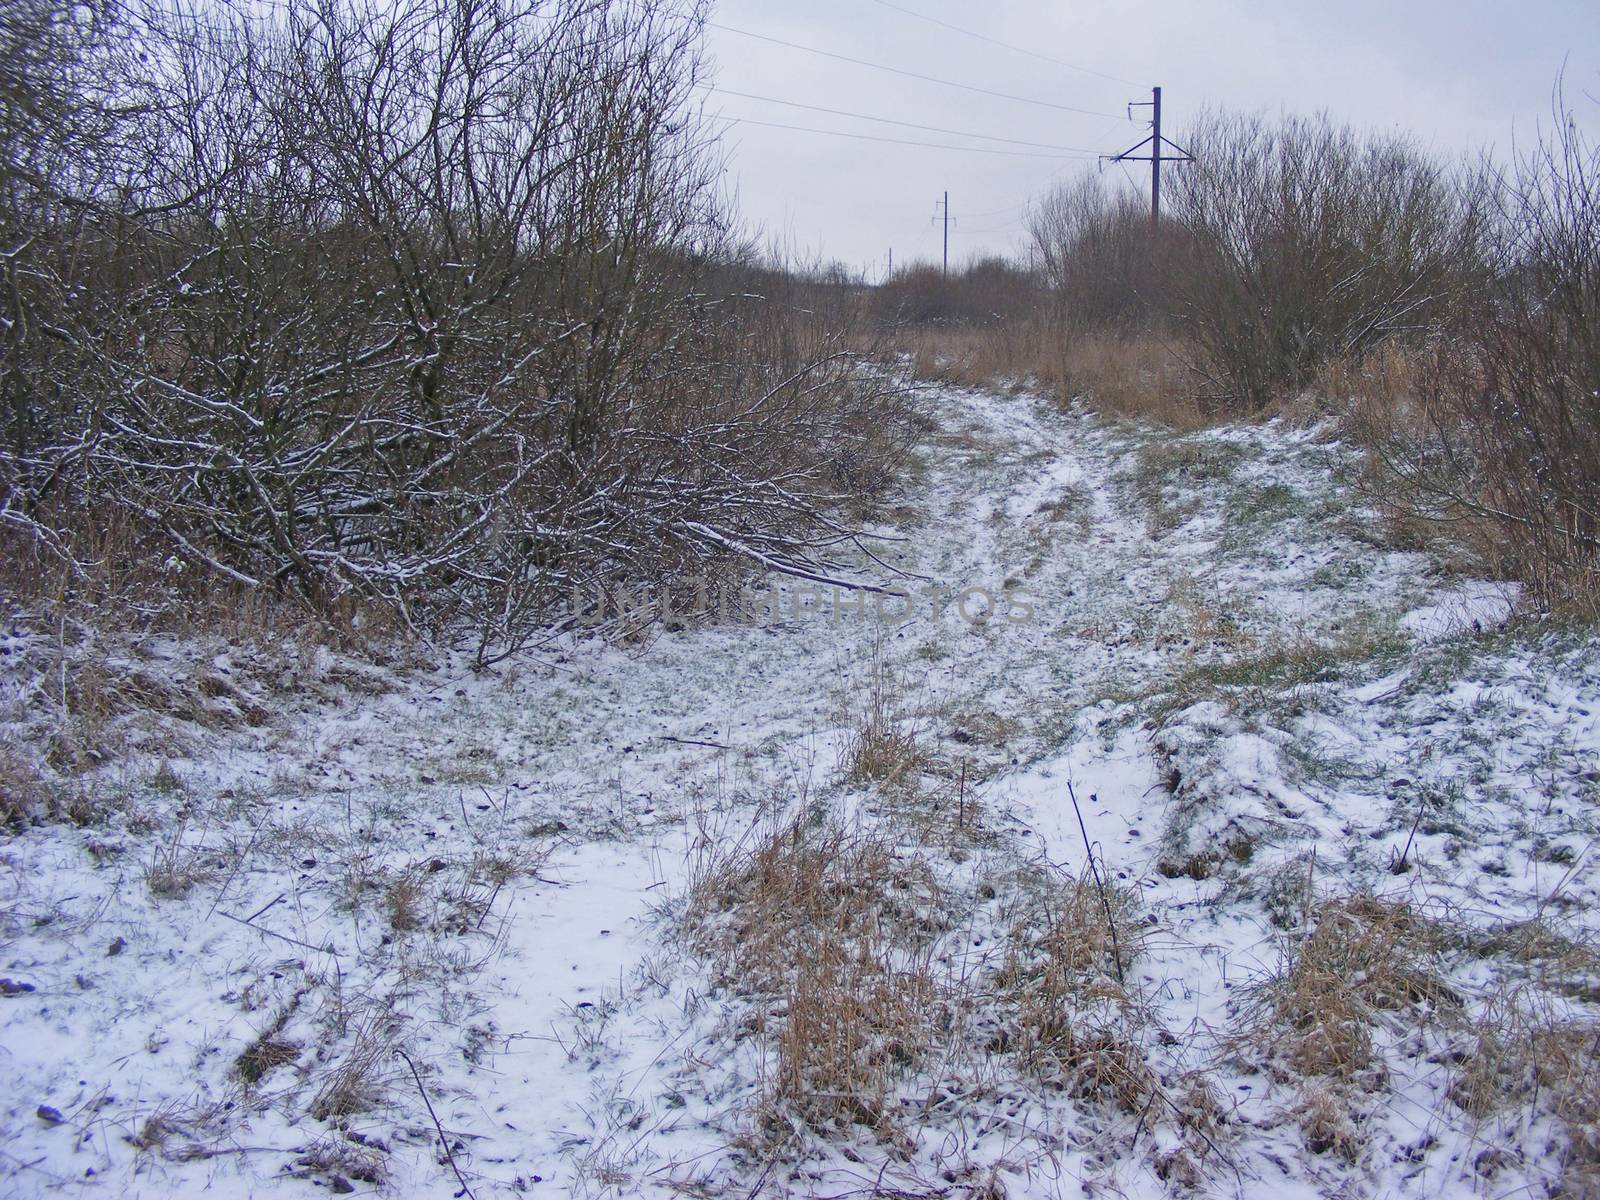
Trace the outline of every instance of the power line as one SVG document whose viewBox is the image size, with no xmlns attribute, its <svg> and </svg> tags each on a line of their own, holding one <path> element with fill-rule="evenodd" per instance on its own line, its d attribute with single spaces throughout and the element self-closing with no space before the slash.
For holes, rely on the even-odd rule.
<svg viewBox="0 0 1600 1200">
<path fill-rule="evenodd" d="M 1120 121 L 1127 120 L 1126 113 L 1110 113 L 1064 105 L 1048 101 L 1006 93 L 913 72 L 860 59 L 713 22 L 707 22 L 708 26 L 722 31 L 901 76 L 1021 103 Z"/>
<path fill-rule="evenodd" d="M 931 126 L 786 100 L 709 85 L 696 85 L 707 91 L 817 112 L 898 126 L 923 131 L 998 142 L 1034 148 L 1088 154 L 1097 153 L 1089 148 L 1036 142 L 1018 139 Z"/>
<path fill-rule="evenodd" d="M 1026 203 L 1014 204 L 998 209 L 968 214 L 969 219 L 975 219 L 1023 212 L 1027 207 Z"/>
<path fill-rule="evenodd" d="M 1088 159 L 1096 156 L 1085 154 L 1069 154 L 1016 151 L 889 138 L 885 137 L 756 120 L 751 118 L 708 114 L 707 119 L 724 121 L 733 124 L 740 124 L 795 131 L 898 145 L 996 155 L 1055 160 L 1074 159 Z"/>
<path fill-rule="evenodd" d="M 1068 69 L 1099 77 L 1107 80 L 1132 86 L 1138 86 L 1137 82 L 1105 72 L 1072 63 L 991 37 L 893 3 L 888 0 L 873 0 L 882 6 L 912 17 L 976 39 L 994 45 Z"/>
</svg>

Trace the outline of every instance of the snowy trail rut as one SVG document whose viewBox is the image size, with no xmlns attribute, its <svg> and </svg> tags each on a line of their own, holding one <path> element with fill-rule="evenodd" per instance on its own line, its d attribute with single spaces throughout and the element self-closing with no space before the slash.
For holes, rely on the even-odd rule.
<svg viewBox="0 0 1600 1200">
<path fill-rule="evenodd" d="M 837 769 L 852 713 L 876 670 L 896 677 L 937 770 L 964 772 L 1006 852 L 1082 869 L 1083 839 L 1065 790 L 1071 782 L 1101 861 L 1161 915 L 1138 972 L 1164 1028 L 1190 1035 L 1226 1027 L 1237 988 L 1274 970 L 1282 952 L 1262 882 L 1316 845 L 1319 871 L 1355 884 L 1379 875 L 1401 843 L 1443 862 L 1457 842 L 1509 827 L 1494 845 L 1504 870 L 1428 879 L 1439 898 L 1512 920 L 1560 884 L 1575 905 L 1596 899 L 1582 781 L 1600 742 L 1600 692 L 1587 657 L 1542 684 L 1543 658 L 1508 647 L 1461 692 L 1450 636 L 1504 618 L 1505 596 L 1436 577 L 1423 556 L 1377 545 L 1345 480 L 1353 458 L 1322 430 L 1237 426 L 1181 437 L 1061 411 L 1029 395 L 940 389 L 928 399 L 934 427 L 877 552 L 906 573 L 903 612 L 883 623 L 785 588 L 776 620 L 664 632 L 643 652 L 578 644 L 476 677 L 454 665 L 334 705 L 309 694 L 280 723 L 146 755 L 180 782 L 129 781 L 147 814 L 108 839 L 63 829 L 20 837 L 7 853 L 13 921 L 5 968 L 50 1001 L 8 1000 L 0 1070 L 10 1089 L 4 1132 L 19 1194 L 276 1194 L 285 1171 L 365 1189 L 360 1163 L 381 1158 L 385 1189 L 408 1196 L 456 1186 L 417 1086 L 389 1052 L 401 1047 L 423 1070 L 427 1095 L 478 1195 L 662 1190 L 725 1150 L 730 1116 L 688 1010 L 706 1002 L 668 934 L 670 908 L 712 846 L 737 842 L 802 796 L 843 793 Z M 1267 1084 L 1246 1074 L 1222 1080 L 1258 1143 L 1217 1185 L 1225 1194 L 1266 1179 L 1278 1193 L 1318 1195 L 1345 1176 L 1306 1157 Z M 1447 1148 L 1382 1182 L 1397 1196 L 1449 1191 L 1475 1135 L 1434 1119 L 1439 1081 L 1406 1088 L 1377 1122 L 1382 1145 Z M 1140 1163 L 1097 1167 L 1080 1147 L 1055 1178 L 1012 1179 L 1017 1194 L 1077 1194 L 1076 1171 L 1132 1195 L 1164 1188 Z M 1343 683 L 1337 654 L 1320 670 L 1301 667 L 1310 645 L 1382 665 L 1384 648 L 1415 633 L 1424 665 L 1372 671 Z M 1505 744 L 1479 744 L 1477 773 L 1444 735 L 1468 729 L 1486 694 L 1500 705 Z M 1412 823 L 1418 779 L 1445 790 L 1476 779 L 1447 823 Z M 1517 788 L 1541 762 L 1550 774 L 1548 817 L 1525 819 Z M 150 855 L 193 877 L 166 897 L 148 894 Z M 239 1063 L 265 1046 L 294 1068 L 242 1079 Z M 1433 741 L 1409 733 L 1429 703 Z M 869 823 L 878 803 L 869 793 L 849 801 Z"/>
</svg>

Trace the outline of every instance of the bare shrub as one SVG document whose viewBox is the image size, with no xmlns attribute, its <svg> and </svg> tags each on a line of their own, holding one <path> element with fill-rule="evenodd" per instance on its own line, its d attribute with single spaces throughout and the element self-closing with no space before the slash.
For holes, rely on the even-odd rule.
<svg viewBox="0 0 1600 1200">
<path fill-rule="evenodd" d="M 1125 187 L 1107 187 L 1100 175 L 1086 173 L 1054 187 L 1028 213 L 1028 231 L 1033 261 L 1050 290 L 1056 329 L 1065 335 L 1091 330 L 1133 330 L 1143 328 L 1167 307 L 1163 262 L 1169 252 L 1165 244 L 1179 233 L 1166 229 L 1153 236 L 1145 201 Z"/>
<path fill-rule="evenodd" d="M 1252 413 L 1307 386 L 1321 364 L 1335 357 L 1359 357 L 1391 337 L 1424 335 L 1484 277 L 1480 245 L 1484 223 L 1479 190 L 1461 186 L 1450 169 L 1400 137 L 1356 132 L 1322 117 L 1281 119 L 1213 113 L 1199 121 L 1185 139 L 1197 160 L 1178 172 L 1170 190 L 1172 220 L 1184 230 L 1174 267 L 1172 316 L 1200 351 L 1208 404 L 1216 411 Z"/>
<path fill-rule="evenodd" d="M 970 386 L 1030 386 L 1054 393 L 1064 403 L 1079 401 L 1107 413 L 1192 428 L 1202 423 L 1189 347 L 1168 330 L 1174 263 L 1187 236 L 1174 224 L 1153 233 L 1142 202 L 1124 189 L 1107 188 L 1097 176 L 1087 175 L 1052 189 L 1030 212 L 1027 269 L 979 263 L 947 281 L 927 269 L 911 268 L 880 289 L 881 299 L 904 319 L 896 328 L 895 343 L 909 356 L 918 377 Z"/>
<path fill-rule="evenodd" d="M 13 436 L 0 447 L 3 525 L 81 583 L 95 529 L 120 518 L 135 528 L 134 559 L 292 601 L 321 616 L 377 608 L 411 631 L 472 629 L 482 663 L 519 646 L 567 614 L 574 589 L 631 582 L 658 584 L 717 563 L 824 576 L 827 549 L 854 536 L 838 509 L 879 489 L 897 464 L 895 379 L 847 350 L 840 334 L 751 299 L 717 194 L 718 161 L 692 103 L 703 8 L 660 0 L 588 2 L 294 0 L 263 13 L 227 6 L 140 9 L 142 25 L 84 49 L 68 38 L 59 52 L 62 102 L 116 121 L 116 135 L 70 142 L 51 181 L 14 171 L 6 241 L 27 251 L 11 268 L 4 374 Z M 100 93 L 77 81 L 105 77 Z"/>
<path fill-rule="evenodd" d="M 940 326 L 952 328 L 1000 328 L 1018 323 L 1037 310 L 1044 298 L 1040 280 L 1023 265 L 995 255 L 971 261 L 947 276 L 938 265 L 919 261 L 903 266 L 874 290 L 873 302 L 879 325 L 891 328 Z"/>
<path fill-rule="evenodd" d="M 1465 527 L 1484 565 L 1524 581 L 1538 603 L 1594 614 L 1600 607 L 1600 433 L 1600 330 L 1593 316 L 1600 307 L 1600 148 L 1582 132 L 1570 112 L 1558 109 L 1558 126 L 1535 150 L 1493 181 L 1495 283 L 1472 296 L 1423 365 L 1412 403 L 1414 418 L 1369 429 L 1368 438 L 1382 469 L 1377 491 L 1395 518 L 1448 536 Z"/>
</svg>

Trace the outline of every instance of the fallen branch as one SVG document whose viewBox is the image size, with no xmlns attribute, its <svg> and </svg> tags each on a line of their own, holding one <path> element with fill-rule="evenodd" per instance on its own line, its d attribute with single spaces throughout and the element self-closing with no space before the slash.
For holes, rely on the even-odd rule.
<svg viewBox="0 0 1600 1200">
<path fill-rule="evenodd" d="M 413 1061 L 402 1049 L 396 1047 L 393 1052 L 403 1059 L 413 1075 L 421 1097 L 434 1124 L 447 1159 L 462 1187 L 457 1196 L 465 1195 L 470 1200 L 477 1200 L 457 1163 L 446 1135 L 427 1094 L 419 1073 Z"/>
<path fill-rule="evenodd" d="M 1119 985 L 1125 981 L 1116 926 L 1105 888 L 1095 860 L 1094 854 L 1072 783 L 1068 781 L 1069 795 L 1077 818 L 1088 858 L 1090 870 L 1103 907 L 1111 942 L 1116 973 Z"/>
</svg>

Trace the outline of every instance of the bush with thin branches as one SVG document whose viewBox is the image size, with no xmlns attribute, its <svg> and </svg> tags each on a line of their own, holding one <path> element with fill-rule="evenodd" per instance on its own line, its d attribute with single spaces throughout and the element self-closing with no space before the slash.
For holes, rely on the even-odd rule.
<svg viewBox="0 0 1600 1200">
<path fill-rule="evenodd" d="M 63 36 L 46 73 L 25 62 L 0 83 L 85 116 L 83 135 L 59 145 L 20 117 L 6 127 L 51 168 L 14 153 L 6 181 L 6 340 L 0 365 L 11 435 L 0 450 L 1 509 L 21 551 L 82 564 L 78 547 L 121 514 L 134 518 L 126 553 L 232 587 L 284 596 L 316 613 L 377 606 L 418 632 L 470 628 L 484 662 L 519 646 L 561 618 L 573 593 L 664 582 L 731 561 L 816 576 L 828 572 L 827 548 L 853 536 L 837 504 L 892 474 L 897 441 L 867 431 L 897 423 L 896 383 L 846 350 L 844 330 L 753 293 L 717 189 L 718 157 L 692 102 L 705 6 L 696 0 L 464 0 L 293 0 L 265 11 L 218 2 L 196 8 L 107 9 L 107 32 Z M 49 30 L 73 19 L 68 6 L 32 0 Z"/>
<path fill-rule="evenodd" d="M 1261 116 L 1210 114 L 1199 121 L 1185 139 L 1196 161 L 1182 167 L 1169 190 L 1171 218 L 1185 233 L 1172 263 L 1173 319 L 1196 345 L 1212 411 L 1247 414 L 1307 386 L 1324 363 L 1337 358 L 1358 358 L 1392 338 L 1425 336 L 1485 279 L 1481 244 L 1485 226 L 1481 189 L 1464 185 L 1452 168 L 1401 137 L 1354 131 L 1324 117 L 1271 120 Z"/>
</svg>

